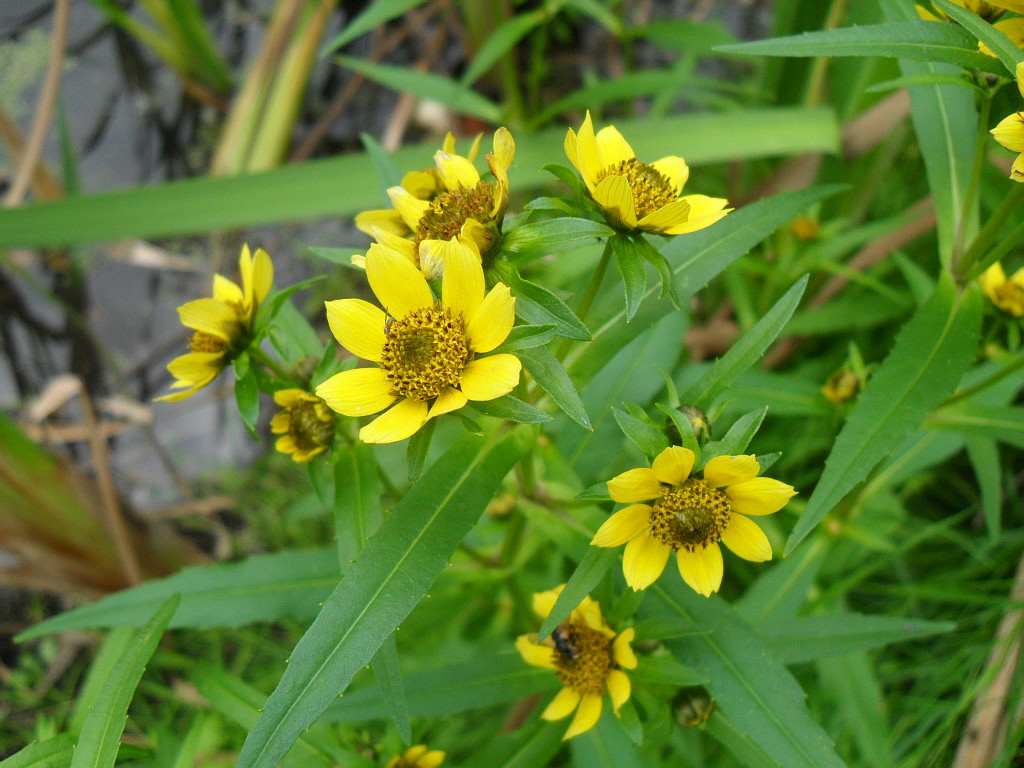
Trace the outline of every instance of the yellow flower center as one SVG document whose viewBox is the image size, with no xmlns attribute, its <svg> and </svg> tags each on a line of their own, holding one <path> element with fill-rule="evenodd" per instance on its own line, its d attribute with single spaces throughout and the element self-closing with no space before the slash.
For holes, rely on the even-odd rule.
<svg viewBox="0 0 1024 768">
<path fill-rule="evenodd" d="M 201 331 L 196 331 L 193 335 L 189 343 L 190 351 L 204 353 L 225 353 L 228 349 L 228 342 L 217 336 Z"/>
<path fill-rule="evenodd" d="M 633 157 L 608 167 L 599 172 L 597 182 L 608 176 L 625 176 L 632 192 L 637 219 L 641 219 L 677 199 L 679 192 L 664 174 L 657 170 L 653 165 L 641 162 Z"/>
<path fill-rule="evenodd" d="M 414 242 L 417 250 L 422 240 L 443 240 L 448 241 L 460 234 L 462 227 L 469 218 L 485 225 L 491 223 L 492 211 L 496 192 L 493 184 L 482 181 L 472 187 L 453 190 L 445 192 L 433 199 L 419 221 Z M 481 246 L 481 253 L 486 252 L 487 247 Z"/>
<path fill-rule="evenodd" d="M 427 400 L 437 396 L 447 389 L 458 385 L 469 354 L 462 315 L 439 303 L 433 307 L 417 309 L 400 319 L 391 321 L 385 328 L 386 339 L 382 351 L 380 366 L 398 395 L 419 400 Z"/>
<path fill-rule="evenodd" d="M 334 417 L 332 411 L 322 402 L 313 402 L 304 400 L 288 409 L 290 418 L 288 432 L 300 451 L 310 451 L 330 445 L 333 439 L 334 431 Z"/>
<path fill-rule="evenodd" d="M 607 674 L 614 666 L 612 655 L 612 640 L 583 622 L 562 624 L 553 634 L 556 646 L 552 652 L 557 674 L 563 686 L 571 689 L 581 695 L 593 694 L 602 695 L 606 685 Z"/>
<path fill-rule="evenodd" d="M 729 521 L 731 513 L 728 496 L 722 490 L 710 488 L 702 479 L 691 478 L 680 486 L 671 488 L 654 504 L 650 520 L 650 534 L 675 550 L 684 549 L 692 552 L 698 547 L 704 548 L 719 540 Z"/>
</svg>

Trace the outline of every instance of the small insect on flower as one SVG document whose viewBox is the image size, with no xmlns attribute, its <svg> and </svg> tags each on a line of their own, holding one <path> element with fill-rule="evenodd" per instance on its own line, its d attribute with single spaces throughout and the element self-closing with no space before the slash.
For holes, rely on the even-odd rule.
<svg viewBox="0 0 1024 768">
<path fill-rule="evenodd" d="M 578 646 L 573 642 L 571 625 L 567 622 L 556 628 L 552 633 L 551 637 L 558 652 L 561 656 L 564 662 L 573 662 L 578 658 L 580 652 Z"/>
</svg>

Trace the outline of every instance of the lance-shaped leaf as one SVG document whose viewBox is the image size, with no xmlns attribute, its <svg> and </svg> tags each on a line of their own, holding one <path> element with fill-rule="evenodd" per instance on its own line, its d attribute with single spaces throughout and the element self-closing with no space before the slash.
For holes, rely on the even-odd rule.
<svg viewBox="0 0 1024 768">
<path fill-rule="evenodd" d="M 958 296 L 952 281 L 945 272 L 934 293 L 900 332 L 890 353 L 871 378 L 837 438 L 820 479 L 787 544 L 787 554 L 819 523 L 824 516 L 906 437 L 919 427 L 927 415 L 953 391 L 973 360 L 980 331 L 981 304 L 976 286 Z"/>
<path fill-rule="evenodd" d="M 515 266 L 511 262 L 501 261 L 495 263 L 494 268 L 502 281 L 510 286 L 516 299 L 516 314 L 530 323 L 536 325 L 553 324 L 559 336 L 579 340 L 589 340 L 592 336 L 587 328 L 564 302 L 544 287 L 526 280 L 520 276 Z"/>
<path fill-rule="evenodd" d="M 947 0 L 935 0 L 935 7 L 950 17 L 980 41 L 986 44 L 996 55 L 1007 69 L 1011 76 L 1015 76 L 1016 66 L 1019 62 L 1024 61 L 1024 52 L 1001 30 L 986 22 L 976 14 L 963 7 L 955 5 Z"/>
<path fill-rule="evenodd" d="M 521 427 L 502 438 L 485 441 L 471 435 L 462 438 L 434 463 L 392 511 L 325 604 L 319 616 L 293 650 L 283 677 L 264 707 L 239 756 L 238 766 L 266 768 L 276 766 L 298 737 L 347 686 L 355 674 L 371 660 L 379 647 L 416 605 L 447 564 L 456 546 L 475 524 L 503 478 L 529 446 L 533 432 Z"/>
<path fill-rule="evenodd" d="M 524 366 L 539 386 L 548 393 L 561 410 L 584 429 L 592 429 L 592 424 L 582 401 L 571 380 L 558 360 L 551 352 L 544 348 L 536 348 L 522 351 L 518 355 Z"/>
<path fill-rule="evenodd" d="M 562 216 L 553 219 L 521 225 L 507 234 L 503 241 L 503 247 L 512 252 L 523 252 L 540 249 L 553 250 L 563 246 L 577 244 L 581 241 L 591 241 L 612 235 L 614 231 L 608 225 L 588 219 Z"/>
<path fill-rule="evenodd" d="M 616 262 L 623 281 L 626 306 L 626 321 L 630 321 L 635 315 L 643 299 L 647 285 L 647 276 L 645 264 L 638 252 L 638 247 L 632 238 L 620 234 L 611 238 L 609 243 L 616 258 Z"/>
<path fill-rule="evenodd" d="M 68 765 L 72 756 L 75 744 L 75 736 L 69 733 L 65 733 L 41 742 L 32 743 L 0 762 L 0 768 L 60 768 Z"/>
</svg>

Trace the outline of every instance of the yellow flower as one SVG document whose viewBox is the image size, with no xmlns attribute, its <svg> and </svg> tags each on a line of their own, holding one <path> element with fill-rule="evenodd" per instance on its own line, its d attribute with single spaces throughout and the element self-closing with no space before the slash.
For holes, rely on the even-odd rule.
<svg viewBox="0 0 1024 768">
<path fill-rule="evenodd" d="M 393 212 L 371 211 L 357 216 L 357 226 L 382 241 L 384 231 L 400 236 L 411 235 L 413 258 L 430 280 L 441 275 L 444 268 L 443 254 L 451 240 L 456 239 L 474 243 L 479 255 L 486 254 L 497 241 L 509 197 L 508 171 L 515 156 L 515 143 L 509 131 L 504 126 L 494 133 L 493 152 L 485 156 L 494 181 L 483 181 L 472 161 L 476 145 L 468 158 L 454 153 L 454 142 L 446 141 L 445 146 L 435 154 L 436 173 L 441 185 L 441 192 L 434 194 L 438 188 L 425 183 L 418 189 L 407 188 L 405 184 L 389 188 L 388 193 L 393 205 Z"/>
<path fill-rule="evenodd" d="M 546 720 L 559 720 L 577 712 L 562 740 L 576 736 L 592 728 L 601 716 L 605 689 L 610 694 L 615 714 L 630 697 L 632 684 L 622 669 L 636 669 L 637 660 L 630 645 L 636 632 L 630 627 L 617 635 L 604 621 L 598 603 L 587 596 L 565 622 L 556 629 L 550 638 L 538 645 L 536 634 L 519 636 L 516 641 L 516 648 L 529 665 L 555 670 L 563 687 L 540 716 Z M 548 616 L 565 585 L 533 596 L 533 609 L 542 619 Z"/>
<path fill-rule="evenodd" d="M 1016 317 L 1024 317 L 1024 267 L 1016 271 L 1011 277 L 1007 278 L 1000 262 L 995 262 L 980 277 L 982 289 L 997 308 Z"/>
<path fill-rule="evenodd" d="M 1018 111 L 1006 117 L 990 131 L 998 143 L 1011 151 L 1019 153 L 1011 168 L 1010 178 L 1018 182 L 1024 182 L 1024 112 Z"/>
<path fill-rule="evenodd" d="M 760 467 L 754 455 L 722 456 L 711 459 L 704 468 L 703 479 L 690 476 L 696 456 L 685 447 L 671 446 L 655 457 L 652 468 L 632 469 L 607 482 L 612 500 L 631 504 L 612 515 L 598 530 L 590 544 L 602 547 L 615 547 L 625 544 L 624 573 L 627 583 L 635 590 L 645 589 L 662 574 L 670 553 L 675 552 L 680 573 L 687 584 L 700 594 L 708 596 L 719 589 L 723 574 L 723 564 L 719 541 L 740 557 L 755 562 L 771 560 L 771 545 L 761 528 L 748 517 L 772 514 L 782 508 L 796 492 L 791 486 L 769 478 L 757 477 Z M 653 500 L 653 504 L 632 503 Z"/>
<path fill-rule="evenodd" d="M 360 431 L 360 438 L 367 443 L 395 442 L 411 436 L 431 418 L 462 408 L 468 400 L 487 401 L 506 395 L 518 384 L 521 368 L 520 360 L 510 353 L 483 356 L 503 343 L 514 324 L 514 300 L 507 285 L 498 282 L 486 295 L 483 272 L 478 254 L 470 247 L 454 239 L 441 250 L 445 264 L 441 300 L 436 301 L 424 276 L 402 252 L 382 245 L 369 251 L 365 263 L 368 281 L 384 310 L 358 298 L 326 302 L 328 322 L 337 340 L 351 353 L 378 365 L 341 372 L 319 385 L 315 392 L 334 410 L 349 417 L 373 414 L 392 407 Z"/>
<path fill-rule="evenodd" d="M 296 463 L 305 463 L 328 449 L 333 441 L 335 420 L 334 414 L 319 397 L 300 389 L 292 388 L 274 392 L 275 403 L 284 409 L 273 417 L 270 425 L 272 433 L 281 435 L 275 443 L 276 450 L 291 456 Z"/>
<path fill-rule="evenodd" d="M 426 745 L 418 745 L 409 748 L 402 755 L 394 757 L 387 763 L 386 768 L 436 768 L 443 763 L 445 756 L 445 751 L 433 750 L 428 751 Z"/>
<path fill-rule="evenodd" d="M 269 293 L 273 279 L 273 266 L 267 253 L 260 248 L 253 257 L 246 244 L 242 249 L 239 261 L 242 286 L 218 274 L 214 276 L 213 297 L 191 301 L 179 307 L 178 312 L 182 323 L 195 331 L 189 343 L 190 352 L 175 359 L 167 367 L 175 379 L 171 389 L 188 389 L 155 399 L 163 401 L 177 401 L 187 398 L 212 381 L 235 356 L 246 348 L 251 340 L 252 325 L 256 310 Z"/>
<path fill-rule="evenodd" d="M 589 110 L 577 136 L 570 127 L 565 138 L 565 151 L 569 159 L 580 173 L 592 197 L 602 208 L 608 221 L 614 226 L 631 230 L 637 229 L 667 235 L 683 234 L 705 228 L 725 216 L 732 209 L 726 209 L 727 200 L 703 195 L 680 196 L 689 174 L 689 169 L 682 157 L 668 156 L 650 164 L 639 161 L 631 147 L 614 126 L 605 127 L 595 135 Z"/>
</svg>

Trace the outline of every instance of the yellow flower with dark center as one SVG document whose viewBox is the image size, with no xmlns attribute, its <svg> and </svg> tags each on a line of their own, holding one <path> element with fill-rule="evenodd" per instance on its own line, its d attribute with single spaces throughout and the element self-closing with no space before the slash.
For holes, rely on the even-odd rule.
<svg viewBox="0 0 1024 768">
<path fill-rule="evenodd" d="M 609 223 L 619 228 L 672 235 L 696 231 L 709 226 L 730 212 L 725 199 L 696 195 L 680 196 L 689 175 L 689 169 L 682 157 L 668 156 L 649 164 L 639 161 L 630 145 L 614 126 L 605 127 L 595 135 L 589 110 L 577 136 L 570 127 L 565 138 L 565 152 L 582 177 L 592 198 L 600 205 Z"/>
<path fill-rule="evenodd" d="M 997 308 L 1015 317 L 1024 317 L 1024 267 L 1016 271 L 1011 277 L 1007 278 L 1001 264 L 997 262 L 989 267 L 981 276 L 980 281 L 983 291 Z"/>
<path fill-rule="evenodd" d="M 213 297 L 191 301 L 179 307 L 178 312 L 182 323 L 195 331 L 189 343 L 190 352 L 175 359 L 167 367 L 175 379 L 171 389 L 186 389 L 155 399 L 163 401 L 177 401 L 187 398 L 212 381 L 229 363 L 232 359 L 249 345 L 256 309 L 269 293 L 273 279 L 273 266 L 267 253 L 260 248 L 253 257 L 247 245 L 242 248 L 239 262 L 242 286 L 218 274 L 214 276 Z"/>
<path fill-rule="evenodd" d="M 660 453 L 649 468 L 632 469 L 607 482 L 612 500 L 631 504 L 613 515 L 600 527 L 590 544 L 602 547 L 615 547 L 625 544 L 624 573 L 627 583 L 635 590 L 645 589 L 660 576 L 671 553 L 675 552 L 679 570 L 686 583 L 699 593 L 708 596 L 719 589 L 723 574 L 723 562 L 719 542 L 723 543 L 741 558 L 756 562 L 771 560 L 772 550 L 767 537 L 758 525 L 748 517 L 772 514 L 782 508 L 796 492 L 791 486 L 769 478 L 757 477 L 760 467 L 754 455 L 722 456 L 711 459 L 704 468 L 703 478 L 690 477 L 695 460 L 694 453 L 685 447 L 671 446 Z"/>
<path fill-rule="evenodd" d="M 328 449 L 334 440 L 335 415 L 320 398 L 301 389 L 291 388 L 274 392 L 275 403 L 283 409 L 271 421 L 270 428 L 272 433 L 281 435 L 275 443 L 276 450 L 291 456 L 295 462 L 305 463 Z"/>
<path fill-rule="evenodd" d="M 516 356 L 507 353 L 483 356 L 503 343 L 514 325 L 514 300 L 507 285 L 498 283 L 487 293 L 480 258 L 473 248 L 453 239 L 440 252 L 445 264 L 440 301 L 435 300 L 427 280 L 403 252 L 381 245 L 368 251 L 365 264 L 368 281 L 384 310 L 358 298 L 326 302 L 328 322 L 337 340 L 351 353 L 378 365 L 341 372 L 319 385 L 315 392 L 334 410 L 346 416 L 364 416 L 390 409 L 360 430 L 360 438 L 367 443 L 395 442 L 413 435 L 427 420 L 463 407 L 469 400 L 486 402 L 509 393 L 518 383 L 522 364 Z"/>
<path fill-rule="evenodd" d="M 437 768 L 443 763 L 446 752 L 438 750 L 428 750 L 425 745 L 418 745 L 409 748 L 402 755 L 396 756 L 389 761 L 385 768 Z"/>
<path fill-rule="evenodd" d="M 540 716 L 546 720 L 558 720 L 576 713 L 563 739 L 569 739 L 592 728 L 599 719 L 603 708 L 604 692 L 608 691 L 616 714 L 631 695 L 631 682 L 622 669 L 636 669 L 637 660 L 630 645 L 636 630 L 629 628 L 617 634 L 604 622 L 598 602 L 586 597 L 565 622 L 554 631 L 551 637 L 538 644 L 536 634 L 519 636 L 516 641 L 516 648 L 528 664 L 554 670 L 563 687 Z M 548 616 L 565 585 L 533 596 L 533 609 L 542 619 Z"/>
</svg>

